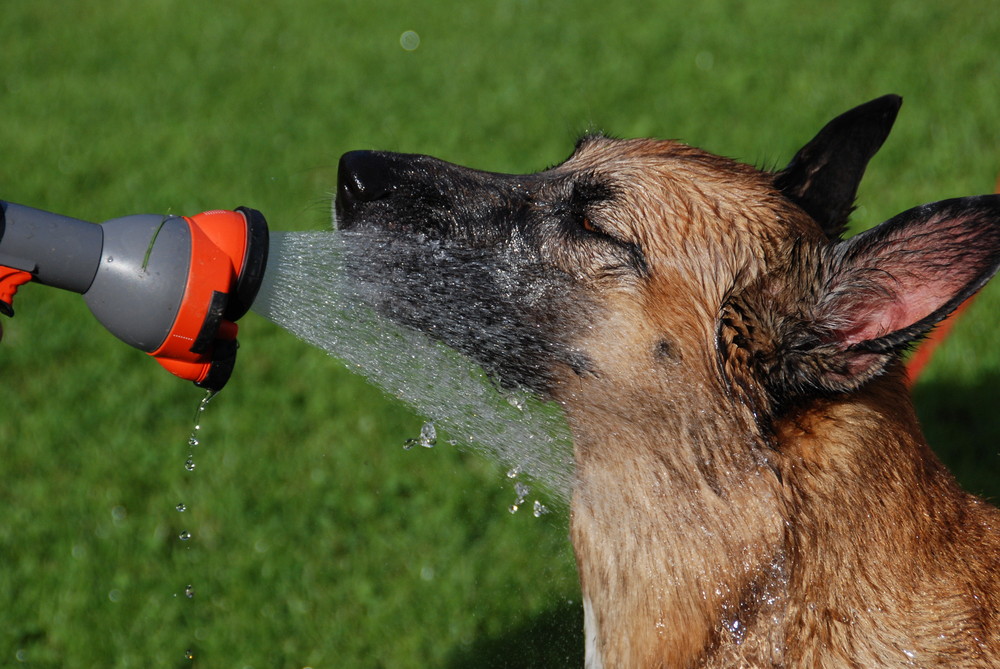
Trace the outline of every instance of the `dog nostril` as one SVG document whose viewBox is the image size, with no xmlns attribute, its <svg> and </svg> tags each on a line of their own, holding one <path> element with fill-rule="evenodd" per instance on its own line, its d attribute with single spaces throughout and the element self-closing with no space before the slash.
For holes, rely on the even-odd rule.
<svg viewBox="0 0 1000 669">
<path fill-rule="evenodd" d="M 340 160 L 338 170 L 338 196 L 348 205 L 360 202 L 370 202 L 385 197 L 392 190 L 389 166 L 385 158 L 376 152 L 366 151 L 352 151 L 343 155 Z"/>
</svg>

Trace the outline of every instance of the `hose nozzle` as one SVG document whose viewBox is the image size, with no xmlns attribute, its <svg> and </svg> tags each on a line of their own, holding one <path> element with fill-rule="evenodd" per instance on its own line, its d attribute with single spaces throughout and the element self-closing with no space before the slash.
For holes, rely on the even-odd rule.
<svg viewBox="0 0 1000 669">
<path fill-rule="evenodd" d="M 18 286 L 29 280 L 80 293 L 98 320 L 121 340 L 152 355 L 167 371 L 207 389 L 221 390 L 232 374 L 237 348 L 237 321 L 248 311 L 255 298 L 267 266 L 268 228 L 262 213 L 248 208 L 208 211 L 191 217 L 136 215 L 115 219 L 97 225 L 2 201 L 3 216 L 0 221 L 0 312 L 13 314 L 12 300 Z"/>
</svg>

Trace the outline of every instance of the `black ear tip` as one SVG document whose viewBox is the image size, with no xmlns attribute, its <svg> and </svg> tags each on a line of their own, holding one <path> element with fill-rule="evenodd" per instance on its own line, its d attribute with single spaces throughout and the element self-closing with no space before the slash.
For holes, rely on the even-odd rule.
<svg viewBox="0 0 1000 669">
<path fill-rule="evenodd" d="M 888 94 L 876 99 L 887 106 L 892 106 L 898 109 L 902 105 L 903 99 L 901 95 L 895 94 Z"/>
<path fill-rule="evenodd" d="M 894 121 L 903 102 L 903 98 L 899 95 L 895 94 L 887 94 L 871 101 L 859 107 L 876 116 L 880 115 L 889 120 Z"/>
</svg>

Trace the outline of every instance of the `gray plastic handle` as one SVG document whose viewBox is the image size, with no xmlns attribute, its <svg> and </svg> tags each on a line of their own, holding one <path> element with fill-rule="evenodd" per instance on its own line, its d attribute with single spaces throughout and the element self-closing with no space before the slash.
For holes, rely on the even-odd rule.
<svg viewBox="0 0 1000 669">
<path fill-rule="evenodd" d="M 97 272 L 104 240 L 103 228 L 96 224 L 8 202 L 0 201 L 3 214 L 0 218 L 0 265 L 30 272 L 37 282 L 83 294 L 88 290 Z"/>
</svg>

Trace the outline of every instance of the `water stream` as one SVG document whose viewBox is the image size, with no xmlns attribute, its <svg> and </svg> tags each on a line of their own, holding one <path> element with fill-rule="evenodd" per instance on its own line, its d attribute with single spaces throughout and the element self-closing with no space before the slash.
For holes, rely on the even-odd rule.
<svg viewBox="0 0 1000 669">
<path fill-rule="evenodd" d="M 217 393 L 213 391 L 207 391 L 205 395 L 201 400 L 195 413 L 192 428 L 187 441 L 188 454 L 184 464 L 184 469 L 188 472 L 193 472 L 196 466 L 195 459 L 195 447 L 200 445 L 200 434 L 202 417 L 208 405 Z M 192 532 L 184 528 L 177 536 L 178 541 L 187 542 L 186 549 L 191 550 L 190 542 L 192 538 Z M 189 583 L 184 586 L 182 593 L 185 599 L 192 600 L 195 595 L 194 583 Z M 189 509 L 188 503 L 180 500 L 174 508 L 177 513 L 186 513 Z M 194 650 L 189 647 L 184 652 L 184 656 L 188 661 L 195 658 Z"/>
<path fill-rule="evenodd" d="M 448 442 L 475 449 L 503 465 L 514 480 L 523 475 L 544 486 L 556 503 L 565 504 L 569 497 L 572 475 L 572 446 L 564 418 L 555 406 L 541 402 L 528 392 L 501 390 L 477 365 L 453 350 L 374 312 L 364 287 L 345 276 L 345 242 L 338 232 L 272 232 L 268 269 L 253 310 L 307 342 L 327 351 L 388 393 L 399 398 L 430 421 L 418 438 L 407 443 L 429 447 L 440 442 L 439 431 L 448 436 Z M 406 281 L 440 281 L 436 268 L 428 267 L 425 274 L 411 272 Z M 524 487 L 518 487 L 515 508 L 525 501 Z M 549 511 L 540 501 L 534 507 L 536 515 Z"/>
</svg>

